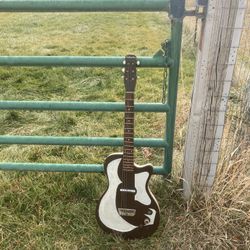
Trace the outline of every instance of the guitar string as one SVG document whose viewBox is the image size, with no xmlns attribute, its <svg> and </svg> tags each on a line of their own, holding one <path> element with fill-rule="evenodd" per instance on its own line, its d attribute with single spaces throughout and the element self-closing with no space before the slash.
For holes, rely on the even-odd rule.
<svg viewBox="0 0 250 250">
<path fill-rule="evenodd" d="M 127 132 L 129 131 L 127 125 L 127 120 L 130 120 L 131 126 L 132 124 L 133 133 L 129 133 L 133 135 L 134 131 L 134 93 L 132 93 L 133 96 L 127 95 L 129 94 L 127 90 L 125 90 L 125 104 L 124 125 L 124 141 L 123 150 L 122 173 L 122 179 L 123 181 L 122 188 L 126 190 L 132 187 L 128 187 L 128 180 L 130 179 L 129 172 L 131 172 L 131 164 L 134 164 L 131 160 L 131 158 L 133 162 L 134 157 L 133 158 L 134 146 L 134 138 L 133 140 L 131 153 L 128 149 L 127 137 L 128 139 Z M 126 76 L 130 82 L 132 77 L 131 74 L 131 65 L 129 62 L 127 66 L 127 60 L 125 60 L 126 62 L 126 67 L 124 77 L 125 77 L 124 81 L 126 84 Z M 125 208 L 127 208 L 128 202 L 128 192 L 125 191 L 125 195 L 122 191 L 121 196 L 121 206 L 122 208 L 125 204 Z M 128 73 L 128 77 L 127 74 L 127 67 L 129 66 Z M 135 76 L 136 74 L 136 65 L 135 67 Z M 132 108 L 132 113 L 127 111 L 131 111 Z M 125 171 L 128 170 L 129 168 L 129 171 Z M 133 62 L 132 65 L 134 64 Z"/>
</svg>

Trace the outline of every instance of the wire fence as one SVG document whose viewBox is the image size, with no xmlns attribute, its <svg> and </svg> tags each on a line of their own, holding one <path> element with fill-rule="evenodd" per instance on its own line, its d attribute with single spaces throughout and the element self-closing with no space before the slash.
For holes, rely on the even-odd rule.
<svg viewBox="0 0 250 250">
<path fill-rule="evenodd" d="M 247 200 L 242 197 L 247 196 L 250 186 L 250 59 L 250 15 L 249 0 L 243 28 L 242 35 L 237 58 L 232 85 L 230 92 L 224 132 L 222 143 L 221 152 L 218 171 L 214 189 L 217 189 L 223 187 L 224 191 L 230 196 L 233 201 L 237 201 L 237 197 L 241 197 L 242 201 Z M 239 205 L 244 207 L 244 202 Z"/>
<path fill-rule="evenodd" d="M 234 75 L 229 97 L 223 141 L 221 149 L 220 166 L 220 171 L 227 171 L 233 165 L 249 167 L 250 165 L 250 136 L 249 138 L 250 130 L 250 58 L 250 15 L 249 0 L 245 18 L 240 45 L 238 49 L 238 54 L 234 72 Z M 238 165 L 234 163 L 238 161 Z M 239 173 L 240 169 L 238 169 Z"/>
<path fill-rule="evenodd" d="M 249 112 L 250 92 L 250 82 L 249 78 L 250 68 L 249 62 L 250 52 L 250 22 L 249 5 L 250 1 L 248 0 L 248 6 L 245 6 L 246 0 L 241 0 L 219 1 L 209 0 L 209 6 L 216 6 L 214 13 L 212 25 L 213 29 L 210 33 L 211 42 L 208 55 L 208 61 L 212 62 L 206 72 L 211 72 L 206 77 L 207 81 L 206 90 L 204 97 L 206 101 L 204 108 L 204 121 L 201 119 L 201 124 L 211 124 L 211 126 L 205 126 L 203 131 L 199 137 L 203 142 L 197 142 L 196 149 L 197 154 L 193 159 L 197 162 L 189 166 L 195 165 L 198 174 L 196 180 L 209 189 L 213 182 L 215 175 L 217 179 L 213 187 L 215 189 L 221 186 L 221 182 L 225 182 L 231 177 L 237 179 L 240 175 L 242 180 L 249 180 L 250 153 L 249 140 L 249 124 L 250 116 Z M 210 19 L 202 23 L 199 19 L 185 18 L 186 27 L 184 31 L 183 54 L 188 51 L 196 56 L 196 52 L 199 47 L 203 48 L 204 41 L 199 37 L 205 37 L 201 25 L 205 25 Z M 197 1 L 187 1 L 187 9 L 197 10 L 196 5 Z M 239 20 L 246 10 L 246 13 L 243 28 L 240 24 Z M 242 31 L 242 36 L 239 46 L 236 38 Z M 185 71 L 181 69 L 181 84 L 185 76 Z M 234 67 L 233 81 L 231 78 Z M 217 170 L 218 156 L 220 158 Z M 224 124 L 224 117 L 226 117 L 226 121 Z M 238 50 L 238 57 L 235 56 Z"/>
</svg>

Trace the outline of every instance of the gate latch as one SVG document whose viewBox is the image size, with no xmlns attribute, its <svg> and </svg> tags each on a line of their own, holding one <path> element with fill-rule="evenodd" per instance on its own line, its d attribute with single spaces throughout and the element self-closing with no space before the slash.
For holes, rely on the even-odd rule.
<svg viewBox="0 0 250 250">
<path fill-rule="evenodd" d="M 186 10 L 184 14 L 186 16 L 193 16 L 199 19 L 201 19 L 205 18 L 207 8 L 208 4 L 208 0 L 196 0 L 196 8 L 193 10 Z"/>
</svg>

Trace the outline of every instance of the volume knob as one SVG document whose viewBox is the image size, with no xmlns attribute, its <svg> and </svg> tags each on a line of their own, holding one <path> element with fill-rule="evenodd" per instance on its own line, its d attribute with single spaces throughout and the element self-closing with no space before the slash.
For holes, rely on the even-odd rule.
<svg viewBox="0 0 250 250">
<path fill-rule="evenodd" d="M 150 220 L 148 218 L 144 220 L 144 225 L 146 225 L 150 223 Z"/>
</svg>

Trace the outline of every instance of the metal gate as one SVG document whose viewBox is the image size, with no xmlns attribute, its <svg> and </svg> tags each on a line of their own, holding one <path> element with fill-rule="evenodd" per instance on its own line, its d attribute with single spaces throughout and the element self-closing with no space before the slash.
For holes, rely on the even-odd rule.
<svg viewBox="0 0 250 250">
<path fill-rule="evenodd" d="M 147 139 L 135 138 L 135 147 L 155 147 L 164 148 L 164 159 L 163 166 L 154 167 L 154 174 L 166 175 L 171 173 L 173 153 L 173 145 L 175 125 L 176 107 L 178 84 L 183 19 L 185 7 L 185 0 L 16 0 L 0 0 L 0 12 L 168 12 L 171 20 L 171 38 L 163 44 L 161 52 L 153 56 L 143 57 L 137 56 L 140 63 L 138 67 L 157 68 L 165 68 L 169 70 L 167 97 L 166 103 L 137 103 L 135 106 L 135 112 L 161 112 L 166 113 L 166 118 L 165 138 L 151 138 Z M 123 67 L 123 62 L 126 57 L 73 56 L 0 56 L 0 66 L 31 66 L 29 67 L 42 66 L 85 67 Z M 121 112 L 125 110 L 125 103 L 97 102 L 82 102 L 12 101 L 0 101 L 0 110 L 28 110 L 73 111 L 100 111 L 107 112 L 114 111 Z M 123 146 L 123 138 L 69 137 L 27 136 L 0 136 L 0 144 L 48 145 L 114 146 Z M 17 163 L 5 162 L 0 164 L 0 170 L 44 171 L 51 172 L 103 172 L 103 165 L 89 164 L 60 164 L 38 163 Z"/>
</svg>

